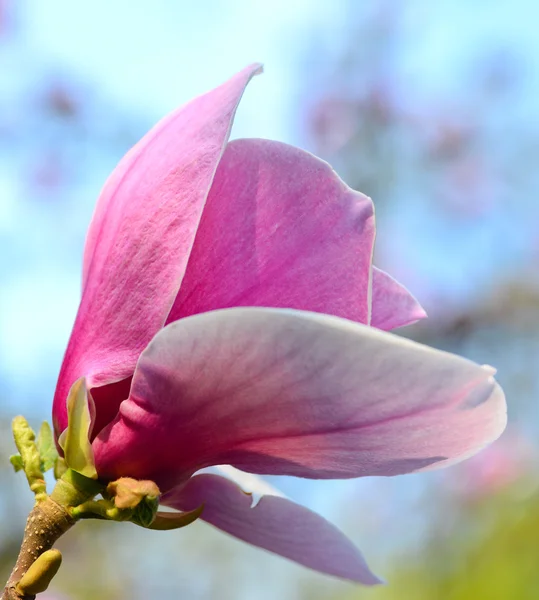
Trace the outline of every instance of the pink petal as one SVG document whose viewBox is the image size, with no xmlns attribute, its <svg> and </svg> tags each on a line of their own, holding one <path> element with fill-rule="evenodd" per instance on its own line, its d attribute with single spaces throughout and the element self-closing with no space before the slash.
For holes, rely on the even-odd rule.
<svg viewBox="0 0 539 600">
<path fill-rule="evenodd" d="M 354 322 L 314 313 L 275 309 L 237 308 L 196 315 L 174 323 L 161 330 L 139 359 L 129 400 L 122 403 L 117 420 L 100 433 L 93 444 L 98 474 L 106 480 L 124 476 L 155 480 L 163 491 L 188 478 L 197 469 L 214 464 L 229 464 L 249 472 L 293 475 L 314 478 L 343 478 L 370 475 L 394 475 L 452 463 L 469 456 L 500 435 L 506 423 L 506 408 L 503 393 L 492 377 L 492 370 L 463 359 Z"/>
<path fill-rule="evenodd" d="M 370 275 L 374 236 L 373 208 L 370 199 L 345 185 L 327 163 L 302 150 L 278 142 L 256 139 L 243 139 L 229 143 L 219 165 L 202 217 L 185 276 L 168 322 L 197 313 L 234 306 L 268 306 L 300 309 L 332 314 L 367 323 L 369 318 Z"/>
<path fill-rule="evenodd" d="M 181 283 L 206 198 L 228 137 L 236 108 L 247 83 L 261 68 L 253 64 L 216 89 L 195 99 L 161 121 L 125 156 L 106 183 L 99 199 L 88 233 L 84 257 L 84 283 L 81 303 L 61 370 L 54 403 L 54 420 L 57 434 L 66 426 L 65 404 L 68 390 L 80 376 L 86 376 L 90 387 L 116 382 L 132 374 L 139 354 L 165 322 Z"/>
<path fill-rule="evenodd" d="M 162 499 L 163 504 L 181 510 L 190 510 L 204 504 L 201 519 L 244 541 L 297 562 L 316 571 L 370 585 L 381 583 L 368 567 L 361 553 L 343 533 L 319 515 L 282 497 L 264 496 L 255 507 L 251 507 L 251 497 L 233 482 L 217 475 L 203 474 L 194 476 L 185 485 L 173 490 Z"/>
<path fill-rule="evenodd" d="M 256 505 L 263 496 L 267 495 L 285 497 L 283 493 L 268 482 L 268 481 L 257 475 L 239 470 L 229 465 L 218 465 L 206 468 L 205 472 L 212 472 L 215 474 L 220 475 L 240 486 L 245 492 L 250 494 L 252 498 L 252 506 Z"/>
<path fill-rule="evenodd" d="M 426 313 L 417 300 L 409 293 L 407 289 L 382 270 L 373 267 L 372 282 L 372 293 L 371 326 L 387 331 L 399 327 L 411 324 L 426 317 Z"/>
</svg>

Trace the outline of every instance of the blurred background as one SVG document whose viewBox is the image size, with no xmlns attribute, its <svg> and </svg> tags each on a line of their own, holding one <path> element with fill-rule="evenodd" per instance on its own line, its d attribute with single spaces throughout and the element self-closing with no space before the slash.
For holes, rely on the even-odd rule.
<svg viewBox="0 0 539 600">
<path fill-rule="evenodd" d="M 177 599 L 447 600 L 539 599 L 539 102 L 539 8 L 533 0 L 271 0 L 202 0 L 192 3 L 162 0 L 72 2 L 57 0 L 0 0 L 0 458 L 0 578 L 5 580 L 14 561 L 32 498 L 21 476 L 13 473 L 7 459 L 13 451 L 9 421 L 22 412 L 36 425 L 48 418 L 58 370 L 78 303 L 81 257 L 86 228 L 102 183 L 126 150 L 170 109 L 219 84 L 251 61 L 263 61 L 266 72 L 249 86 L 237 116 L 232 137 L 269 137 L 304 147 L 329 161 L 349 185 L 370 195 L 376 204 L 378 232 L 375 262 L 404 283 L 421 300 L 431 319 L 399 333 L 496 367 L 508 399 L 510 425 L 500 440 L 475 458 L 446 471 L 410 476 L 341 482 L 278 481 L 287 494 L 328 517 L 351 536 L 389 586 L 370 590 L 328 578 L 236 541 L 200 522 L 178 532 L 154 533 L 126 524 L 82 523 L 60 542 L 66 558 L 47 599 Z"/>
</svg>

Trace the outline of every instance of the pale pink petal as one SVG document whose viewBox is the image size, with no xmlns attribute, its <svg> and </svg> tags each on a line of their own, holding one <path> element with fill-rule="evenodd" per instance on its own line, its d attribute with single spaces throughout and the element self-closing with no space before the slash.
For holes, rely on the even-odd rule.
<svg viewBox="0 0 539 600">
<path fill-rule="evenodd" d="M 273 496 L 286 497 L 281 491 L 261 477 L 255 474 L 246 472 L 229 465 L 218 465 L 206 468 L 204 472 L 212 472 L 226 478 L 240 486 L 245 492 L 250 494 L 252 498 L 252 506 L 256 505 L 262 497 L 268 495 Z"/>
<path fill-rule="evenodd" d="M 399 327 L 411 324 L 426 317 L 426 313 L 419 303 L 410 293 L 407 289 L 382 270 L 373 267 L 372 280 L 372 293 L 371 326 L 387 331 Z"/>
<path fill-rule="evenodd" d="M 129 400 L 122 403 L 117 419 L 98 435 L 93 444 L 99 476 L 107 480 L 123 476 L 155 480 L 163 491 L 184 480 L 196 470 L 212 464 L 229 464 L 249 472 L 293 475 L 314 478 L 343 478 L 367 475 L 394 475 L 451 463 L 466 458 L 500 435 L 506 423 L 506 408 L 503 393 L 492 377 L 492 371 L 455 355 L 433 349 L 385 332 L 335 317 L 290 310 L 254 308 L 237 308 L 196 315 L 169 325 L 158 333 L 139 360 Z"/>
<path fill-rule="evenodd" d="M 301 309 L 331 314 L 368 324 L 371 264 L 374 236 L 373 208 L 370 199 L 346 186 L 327 163 L 302 150 L 279 142 L 257 139 L 243 139 L 229 143 L 219 165 L 201 220 L 184 279 L 168 322 L 196 313 L 236 306 L 263 306 Z"/>
<path fill-rule="evenodd" d="M 88 233 L 84 258 L 84 279 L 82 299 L 62 367 L 54 400 L 54 420 L 57 434 L 66 426 L 65 404 L 68 391 L 75 380 L 84 375 L 90 387 L 116 382 L 132 374 L 139 354 L 165 322 L 181 283 L 207 195 L 228 137 L 235 111 L 246 84 L 261 68 L 253 64 L 216 89 L 195 99 L 167 117 L 146 135 L 123 159 L 105 184 Z M 98 415 L 101 408 L 96 397 Z"/>
<path fill-rule="evenodd" d="M 204 504 L 201 519 L 239 539 L 287 558 L 317 571 L 369 585 L 382 583 L 369 569 L 361 553 L 341 531 L 323 518 L 310 510 L 281 497 L 264 496 L 254 508 L 250 496 L 233 482 L 217 475 L 203 474 L 196 475 L 185 484 L 165 495 L 162 499 L 163 504 L 181 510 L 190 510 Z"/>
</svg>

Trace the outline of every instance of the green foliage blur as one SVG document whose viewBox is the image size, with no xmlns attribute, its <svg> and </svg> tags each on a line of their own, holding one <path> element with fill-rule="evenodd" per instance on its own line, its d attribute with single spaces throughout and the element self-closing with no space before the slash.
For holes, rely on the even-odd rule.
<svg viewBox="0 0 539 600">
<path fill-rule="evenodd" d="M 389 585 L 370 590 L 355 590 L 341 595 L 331 596 L 331 600 L 351 600 L 367 598 L 377 600 L 535 600 L 539 597 L 539 481 L 530 473 L 495 494 L 490 493 L 474 498 L 462 497 L 458 503 L 450 503 L 447 498 L 432 498 L 433 502 L 444 502 L 446 511 L 439 519 L 432 521 L 424 543 L 394 558 L 385 576 Z"/>
</svg>

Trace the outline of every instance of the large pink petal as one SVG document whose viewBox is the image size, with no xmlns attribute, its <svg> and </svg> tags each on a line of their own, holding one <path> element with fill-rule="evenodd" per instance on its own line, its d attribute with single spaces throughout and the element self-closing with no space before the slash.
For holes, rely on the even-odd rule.
<svg viewBox="0 0 539 600">
<path fill-rule="evenodd" d="M 373 267 L 372 282 L 372 293 L 371 326 L 387 331 L 399 327 L 408 325 L 426 317 L 426 313 L 417 300 L 409 293 L 407 289 L 382 270 Z"/>
<path fill-rule="evenodd" d="M 84 258 L 84 279 L 82 299 L 61 370 L 54 402 L 54 421 L 57 434 L 66 426 L 65 404 L 68 390 L 75 380 L 84 375 L 90 387 L 99 386 L 120 380 L 132 374 L 139 354 L 165 322 L 182 280 L 205 201 L 228 136 L 236 108 L 247 83 L 260 67 L 253 64 L 216 89 L 195 99 L 161 121 L 126 155 L 105 184 L 88 232 Z"/>
<path fill-rule="evenodd" d="M 93 444 L 98 474 L 106 480 L 124 476 L 154 480 L 165 491 L 200 468 L 213 464 L 229 464 L 249 472 L 283 474 L 315 478 L 343 478 L 367 475 L 394 475 L 452 463 L 471 455 L 501 434 L 507 420 L 504 395 L 492 376 L 493 371 L 452 354 L 435 350 L 380 330 L 325 315 L 288 310 L 253 308 L 236 308 L 197 315 L 174 323 L 161 330 L 139 359 L 129 400 L 122 403 L 117 420 L 99 434 Z"/>
<path fill-rule="evenodd" d="M 342 532 L 319 515 L 283 497 L 265 496 L 252 508 L 252 497 L 231 481 L 217 475 L 203 474 L 194 476 L 186 484 L 175 489 L 161 499 L 165 505 L 181 510 L 192 510 L 204 504 L 201 518 L 216 527 L 244 541 L 297 562 L 317 571 L 369 585 L 382 583 L 369 569 L 361 553 Z"/>
<path fill-rule="evenodd" d="M 201 220 L 184 279 L 168 322 L 196 313 L 236 306 L 262 306 L 292 308 L 332 314 L 365 323 L 369 320 L 370 275 L 374 236 L 374 220 L 372 203 L 369 198 L 345 185 L 327 163 L 302 150 L 279 142 L 257 139 L 242 139 L 229 143 L 219 165 Z"/>
</svg>

